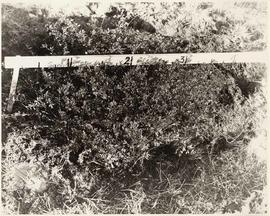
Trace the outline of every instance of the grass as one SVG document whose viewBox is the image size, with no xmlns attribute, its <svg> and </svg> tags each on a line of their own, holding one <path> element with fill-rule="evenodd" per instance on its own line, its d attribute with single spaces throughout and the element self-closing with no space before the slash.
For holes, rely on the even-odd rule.
<svg viewBox="0 0 270 216">
<path fill-rule="evenodd" d="M 11 176 L 4 174 L 3 178 L 5 201 L 5 210 L 9 213 L 13 213 L 17 211 L 21 213 L 48 213 L 52 214 L 93 213 L 123 213 L 127 214 L 140 213 L 195 213 L 199 214 L 210 213 L 228 213 L 241 212 L 242 208 L 251 213 L 264 213 L 264 207 L 260 206 L 262 202 L 263 198 L 260 192 L 266 186 L 266 165 L 265 161 L 258 161 L 256 157 L 247 154 L 247 146 L 240 145 L 239 147 L 223 152 L 212 158 L 206 157 L 196 161 L 185 158 L 177 158 L 171 159 L 167 157 L 162 157 L 151 167 L 152 171 L 146 170 L 143 176 L 126 176 L 118 181 L 110 182 L 106 179 L 101 180 L 93 176 L 90 182 L 86 182 L 78 171 L 76 174 L 74 186 L 67 180 L 63 179 L 61 172 L 56 166 L 52 176 L 48 183 L 48 187 L 46 191 L 41 193 L 28 190 L 23 191 L 20 195 L 23 199 L 12 200 L 9 196 L 7 184 L 10 185 L 6 178 Z M 80 196 L 82 190 L 94 188 L 92 193 L 90 190 L 88 196 Z M 254 202 L 254 193 L 257 193 L 257 201 L 253 204 L 245 204 Z M 3 160 L 4 167 L 8 161 Z"/>
<path fill-rule="evenodd" d="M 209 213 L 229 213 L 240 212 L 245 199 L 249 197 L 252 191 L 258 190 L 262 190 L 266 182 L 266 165 L 262 163 L 257 162 L 255 158 L 249 158 L 245 153 L 245 149 L 235 149 L 234 151 L 224 152 L 218 157 L 202 164 L 190 165 L 188 161 L 182 169 L 174 173 L 169 172 L 167 165 L 160 163 L 160 167 L 157 178 L 152 178 L 137 182 L 134 188 L 128 188 L 121 192 L 122 198 L 118 199 L 114 206 L 117 206 L 118 211 L 113 210 L 113 213 L 195 213 L 200 214 Z M 261 209 L 256 210 L 261 212 Z"/>
</svg>

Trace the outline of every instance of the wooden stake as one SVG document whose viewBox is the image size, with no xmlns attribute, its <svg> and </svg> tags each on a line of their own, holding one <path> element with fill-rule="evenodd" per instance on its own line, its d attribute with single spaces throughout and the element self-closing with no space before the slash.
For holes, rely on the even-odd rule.
<svg viewBox="0 0 270 216">
<path fill-rule="evenodd" d="M 18 67 L 16 67 L 13 69 L 13 73 L 11 85 L 9 96 L 8 107 L 7 105 L 7 110 L 10 114 L 12 111 L 13 105 L 15 101 L 15 97 L 17 84 L 19 75 L 20 68 Z"/>
</svg>

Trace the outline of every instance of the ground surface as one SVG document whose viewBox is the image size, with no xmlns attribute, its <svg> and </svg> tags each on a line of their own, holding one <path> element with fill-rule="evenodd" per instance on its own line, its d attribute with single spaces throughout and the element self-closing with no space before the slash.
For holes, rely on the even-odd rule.
<svg viewBox="0 0 270 216">
<path fill-rule="evenodd" d="M 29 70 L 20 76 L 16 101 L 12 114 L 7 113 L 5 108 L 9 91 L 11 72 L 4 69 L 2 75 L 2 201 L 4 213 L 64 213 L 244 213 L 266 213 L 266 159 L 265 155 L 266 137 L 264 120 L 266 115 L 265 82 L 266 68 L 264 64 L 232 64 L 183 66 L 179 65 L 167 66 L 160 61 L 157 65 L 144 67 L 110 67 L 82 68 L 71 70 Z M 8 6 L 2 7 L 3 25 L 3 45 L 2 50 L 4 55 L 54 55 L 77 54 L 128 53 L 258 51 L 265 49 L 266 11 L 265 3 L 260 3 L 200 4 L 129 4 L 116 6 L 135 14 L 155 27 L 157 33 L 149 33 L 146 28 L 136 30 L 125 24 L 127 19 L 118 14 L 112 21 L 120 24 L 114 29 L 103 29 L 98 17 L 67 15 L 50 17 L 46 11 L 35 8 L 29 11 Z"/>
</svg>

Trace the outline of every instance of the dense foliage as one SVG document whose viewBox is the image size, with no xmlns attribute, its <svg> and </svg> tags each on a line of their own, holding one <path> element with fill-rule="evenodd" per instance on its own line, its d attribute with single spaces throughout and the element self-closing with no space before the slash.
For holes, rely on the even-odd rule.
<svg viewBox="0 0 270 216">
<path fill-rule="evenodd" d="M 264 5 L 259 4 L 244 8 L 237 6 L 232 7 L 230 13 L 224 9 L 223 10 L 211 4 L 201 3 L 202 4 L 168 3 L 162 3 L 159 7 L 155 4 L 151 3 L 147 3 L 135 4 L 130 3 L 118 5 L 120 9 L 115 13 L 111 13 L 103 18 L 94 16 L 90 12 L 88 16 L 78 15 L 60 16 L 50 16 L 49 11 L 35 7 L 28 10 L 17 8 L 4 4 L 2 8 L 3 19 L 2 23 L 3 33 L 2 38 L 3 44 L 2 48 L 3 56 L 10 55 L 47 55 L 76 54 L 125 53 L 157 53 L 180 52 L 224 52 L 260 50 L 266 47 L 265 36 L 266 12 L 259 14 L 257 10 L 263 10 Z M 156 31 L 152 30 L 147 31 L 149 22 L 153 23 Z M 249 18 L 249 13 L 253 16 L 256 22 Z M 156 32 L 154 35 L 147 32 Z"/>
<path fill-rule="evenodd" d="M 154 66 L 128 67 L 107 67 L 83 68 L 75 70 L 54 70 L 44 71 L 38 82 L 38 86 L 34 86 L 30 89 L 21 89 L 20 101 L 26 108 L 28 113 L 35 115 L 38 119 L 39 131 L 42 138 L 50 141 L 44 148 L 52 149 L 56 146 L 68 146 L 70 153 L 70 161 L 77 163 L 79 158 L 85 163 L 94 161 L 109 170 L 115 167 L 126 168 L 139 159 L 146 159 L 150 149 L 167 144 L 174 144 L 180 152 L 190 153 L 200 146 L 209 144 L 212 139 L 222 135 L 227 136 L 223 133 L 221 124 L 225 115 L 242 101 L 241 92 L 230 78 L 213 66 L 201 66 L 198 71 L 197 66 L 187 67 L 177 64 L 170 66 L 159 64 Z M 31 98 L 34 93 L 38 97 Z M 40 149 L 42 154 L 44 149 Z"/>
<path fill-rule="evenodd" d="M 253 136 L 256 123 L 255 113 L 265 102 L 262 95 L 257 105 L 252 104 L 249 97 L 257 91 L 258 86 L 256 82 L 262 78 L 265 68 L 261 65 L 237 65 L 233 64 L 223 65 L 181 65 L 179 61 L 167 66 L 165 62 L 159 61 L 152 65 L 138 66 L 115 66 L 101 65 L 94 67 L 26 70 L 20 74 L 15 105 L 12 115 L 7 115 L 5 110 L 10 82 L 10 71 L 4 69 L 3 90 L 3 142 L 4 149 L 2 153 L 6 169 L 17 163 L 27 162 L 41 164 L 47 175 L 48 182 L 53 182 L 47 191 L 55 208 L 64 208 L 64 204 L 67 200 L 71 203 L 75 200 L 83 204 L 82 197 L 91 197 L 99 190 L 98 185 L 110 180 L 115 181 L 130 175 L 143 177 L 147 173 L 155 178 L 156 160 L 166 153 L 169 158 L 180 158 L 187 157 L 193 160 L 203 160 L 218 154 L 221 150 L 245 143 Z M 196 10 L 209 12 L 208 17 L 211 21 L 194 23 L 191 19 L 179 20 L 174 16 L 181 5 L 174 5 L 176 12 L 159 21 L 164 24 L 176 21 L 181 32 L 168 36 L 157 32 L 152 34 L 128 23 L 128 19 L 118 14 L 113 20 L 118 22 L 111 28 L 110 18 L 106 17 L 107 27 L 98 18 L 75 15 L 69 16 L 50 17 L 46 11 L 37 9 L 30 11 L 3 5 L 3 55 L 57 55 L 82 54 L 150 53 L 193 52 L 254 50 L 264 48 L 263 34 L 259 34 L 256 29 L 250 29 L 249 42 L 243 43 L 247 38 L 239 37 L 236 44 L 233 29 L 239 27 L 239 22 L 234 22 L 233 18 L 219 10 L 211 9 L 211 5 L 200 5 Z M 5 175 L 5 202 L 14 207 L 13 212 L 18 210 L 10 197 L 21 205 L 20 213 L 28 213 L 28 205 L 36 204 L 32 198 L 32 192 L 17 185 L 11 187 Z M 81 197 L 73 194 L 67 188 L 80 191 Z M 65 197 L 56 192 L 61 190 Z M 162 9 L 156 15 L 156 21 L 159 15 Z"/>
</svg>

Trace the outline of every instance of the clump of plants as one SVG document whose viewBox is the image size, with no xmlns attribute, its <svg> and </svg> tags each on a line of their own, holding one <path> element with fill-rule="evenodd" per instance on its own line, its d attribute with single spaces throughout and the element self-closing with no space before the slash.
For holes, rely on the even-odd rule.
<svg viewBox="0 0 270 216">
<path fill-rule="evenodd" d="M 118 191 L 131 187 L 135 180 L 139 182 L 136 186 L 140 193 L 130 191 L 129 205 L 135 208 L 131 211 L 122 210 L 129 213 L 140 213 L 146 196 L 148 183 L 143 183 L 143 179 L 162 179 L 161 169 L 157 170 L 158 164 L 164 163 L 165 171 L 170 166 L 167 176 L 179 173 L 183 161 L 194 162 L 192 169 L 196 167 L 195 161 L 206 163 L 219 155 L 222 150 L 242 146 L 253 136 L 256 123 L 256 113 L 265 103 L 265 97 L 258 92 L 259 82 L 264 75 L 265 67 L 261 65 L 210 64 L 206 65 L 183 65 L 176 61 L 171 66 L 160 60 L 151 65 L 133 66 L 113 66 L 101 64 L 94 67 L 86 66 L 75 68 L 29 69 L 20 74 L 13 114 L 7 114 L 3 108 L 3 149 L 2 153 L 4 194 L 5 207 L 11 212 L 29 213 L 56 212 L 60 209 L 65 212 L 74 213 L 120 212 L 116 210 L 105 210 L 115 193 L 115 200 L 124 195 Z M 207 34 L 212 33 L 214 43 L 210 44 L 194 31 L 190 31 L 190 39 L 180 35 L 168 36 L 137 31 L 123 24 L 114 29 L 104 29 L 90 18 L 76 16 L 52 18 L 44 11 L 39 15 L 31 16 L 23 10 L 18 10 L 13 22 L 21 24 L 22 38 L 14 31 L 4 31 L 4 41 L 5 55 L 14 55 L 8 49 L 29 50 L 22 53 L 28 55 L 104 54 L 189 52 L 218 51 L 221 37 L 216 42 L 217 34 L 225 34 L 227 27 L 222 28 L 225 32 L 213 32 L 213 24 L 206 23 Z M 36 29 L 34 44 L 30 41 L 26 29 L 41 20 L 45 28 Z M 6 108 L 10 77 L 9 71 L 4 71 L 3 104 Z M 7 11 L 16 9 L 8 7 L 5 14 L 4 25 L 5 29 L 15 29 L 7 21 L 11 14 Z M 230 43 L 226 48 L 230 51 L 235 51 L 247 46 Z M 7 43 L 7 38 L 12 38 L 13 34 L 20 40 Z M 36 179 L 35 190 L 30 188 L 28 183 Z M 250 97 L 257 93 L 257 105 Z M 216 16 L 223 16 L 221 12 L 212 13 Z M 17 19 L 21 13 L 26 19 Z M 185 180 L 193 181 L 189 175 Z M 159 184 L 160 189 L 166 187 Z M 183 206 L 179 200 L 179 208 Z"/>
<path fill-rule="evenodd" d="M 179 155 L 184 154 L 195 154 L 199 151 L 211 148 L 211 141 L 222 136 L 226 137 L 229 132 L 236 133 L 236 131 L 224 131 L 222 124 L 226 115 L 230 112 L 244 100 L 240 90 L 230 76 L 224 74 L 214 66 L 186 66 L 176 63 L 170 66 L 161 62 L 157 65 L 141 66 L 131 66 L 114 67 L 110 66 L 86 67 L 75 69 L 54 69 L 42 70 L 37 81 L 39 83 L 30 89 L 21 88 L 19 98 L 26 112 L 36 117 L 33 124 L 38 125 L 36 131 L 42 139 L 48 139 L 46 146 L 41 146 L 36 153 L 44 154 L 45 149 L 52 149 L 60 147 L 66 148 L 70 163 L 91 167 L 95 170 L 105 170 L 113 173 L 117 170 L 121 171 L 128 169 L 150 158 L 152 150 L 164 145 L 173 145 Z"/>
</svg>

